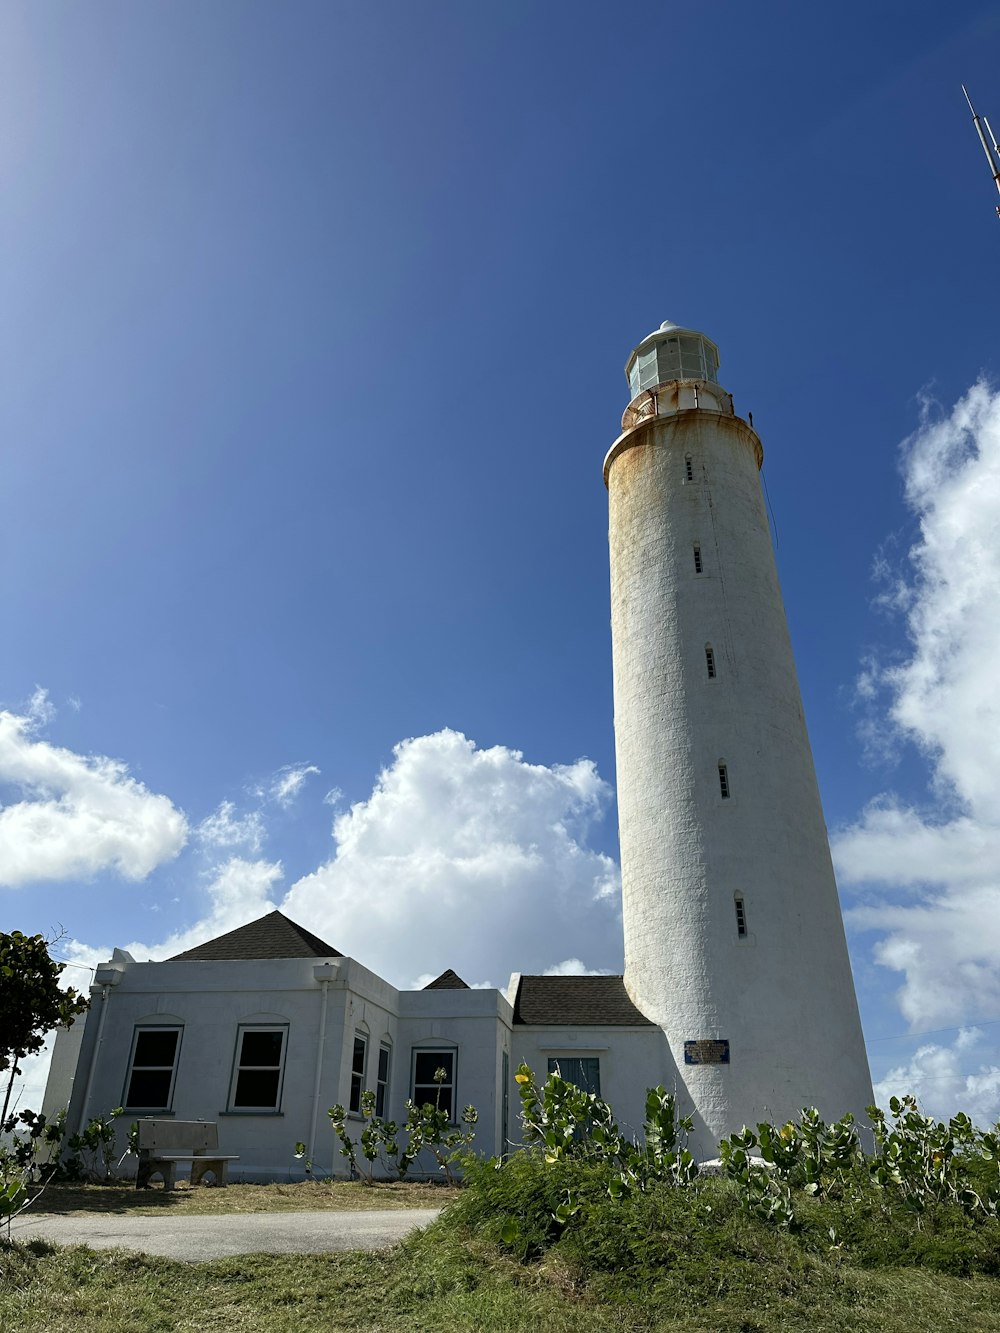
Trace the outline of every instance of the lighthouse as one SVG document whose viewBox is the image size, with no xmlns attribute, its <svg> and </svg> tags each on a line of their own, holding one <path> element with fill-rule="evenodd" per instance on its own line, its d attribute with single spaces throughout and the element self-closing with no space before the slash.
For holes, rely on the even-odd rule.
<svg viewBox="0 0 1000 1333">
<path fill-rule="evenodd" d="M 608 492 L 615 721 L 626 989 L 637 1007 L 664 1030 L 671 1057 L 667 1077 L 695 1119 L 694 1146 L 702 1156 L 713 1156 L 720 1137 L 762 1119 L 781 1122 L 814 1105 L 827 1120 L 851 1112 L 863 1119 L 872 1090 L 834 873 L 761 488 L 762 442 L 718 382 L 719 350 L 705 334 L 667 322 L 640 342 L 625 363 L 631 398 L 603 467 Z"/>
</svg>

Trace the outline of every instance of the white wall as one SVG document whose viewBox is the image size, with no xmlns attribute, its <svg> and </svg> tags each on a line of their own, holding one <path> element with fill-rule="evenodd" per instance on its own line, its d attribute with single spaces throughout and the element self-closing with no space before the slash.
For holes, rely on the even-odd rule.
<svg viewBox="0 0 1000 1333">
<path fill-rule="evenodd" d="M 221 1150 L 241 1157 L 232 1169 L 233 1179 L 300 1179 L 304 1166 L 293 1158 L 295 1141 L 308 1142 L 315 1122 L 312 1156 L 316 1173 L 347 1173 L 326 1112 L 336 1102 L 349 1106 L 354 1038 L 360 1032 L 368 1039 L 365 1087 L 375 1089 L 379 1046 L 384 1040 L 392 1047 L 387 1115 L 402 1123 L 411 1089 L 411 1047 L 447 1047 L 456 1051 L 456 1106 L 472 1103 L 482 1112 L 475 1145 L 489 1154 L 497 1150 L 499 1133 L 498 1084 L 502 1048 L 509 1043 L 511 1009 L 501 992 L 480 990 L 400 992 L 350 958 L 332 960 L 333 980 L 327 983 L 325 1032 L 317 1096 L 317 1063 L 324 991 L 313 970 L 322 959 L 256 961 L 186 961 L 120 964 L 120 978 L 102 1002 L 100 988 L 94 987 L 94 1010 L 83 1036 L 70 1111 L 70 1129 L 123 1103 L 135 1026 L 176 1023 L 183 1027 L 171 1109 L 176 1119 L 216 1119 Z M 244 1023 L 288 1025 L 280 1109 L 276 1112 L 236 1112 L 228 1109 L 238 1029 Z M 56 1064 L 46 1099 L 66 1087 L 70 1058 Z M 126 1126 L 144 1111 L 128 1108 L 120 1123 L 118 1152 L 123 1152 Z M 97 1037 L 101 1004 L 107 1005 L 98 1051 Z M 96 1060 L 89 1099 L 84 1099 L 92 1062 Z M 417 1164 L 431 1174 L 437 1166 L 429 1160 Z M 363 1119 L 350 1117 L 360 1136 Z"/>
<path fill-rule="evenodd" d="M 539 1085 L 546 1079 L 549 1058 L 596 1056 L 600 1062 L 601 1098 L 612 1106 L 619 1125 L 630 1134 L 640 1137 L 644 1120 L 645 1095 L 648 1088 L 664 1084 L 668 1091 L 684 1093 L 675 1080 L 667 1081 L 671 1065 L 669 1051 L 662 1030 L 653 1026 L 634 1027 L 616 1026 L 570 1027 L 559 1025 L 518 1025 L 513 1030 L 512 1078 L 521 1061 L 531 1068 Z M 519 1128 L 520 1099 L 515 1087 L 512 1093 L 512 1127 L 516 1133 Z"/>
</svg>

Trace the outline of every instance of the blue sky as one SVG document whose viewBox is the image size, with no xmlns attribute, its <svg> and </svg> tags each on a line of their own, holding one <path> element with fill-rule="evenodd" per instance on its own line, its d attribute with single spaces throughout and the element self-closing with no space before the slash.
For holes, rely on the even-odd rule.
<svg viewBox="0 0 1000 1333">
<path fill-rule="evenodd" d="M 996 4 L 652 5 L 634 11 L 598 4 L 55 3 L 8 4 L 0 26 L 0 414 L 5 500 L 0 528 L 0 881 L 3 927 L 66 932 L 63 953 L 82 966 L 119 944 L 151 957 L 277 905 L 404 985 L 452 965 L 470 980 L 503 984 L 511 968 L 620 968 L 606 529 L 601 463 L 628 397 L 622 367 L 632 345 L 667 317 L 702 328 L 721 346 L 720 378 L 761 432 L 783 587 L 828 822 L 833 833 L 874 1077 L 918 1088 L 930 1107 L 1000 1115 L 1000 930 L 998 714 L 990 678 L 1000 619 L 1000 522 L 996 203 L 959 85 L 1000 122 Z"/>
</svg>

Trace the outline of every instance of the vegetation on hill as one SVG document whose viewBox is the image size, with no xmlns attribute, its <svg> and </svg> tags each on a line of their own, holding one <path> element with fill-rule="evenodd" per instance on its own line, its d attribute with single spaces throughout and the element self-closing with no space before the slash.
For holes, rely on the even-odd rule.
<svg viewBox="0 0 1000 1333">
<path fill-rule="evenodd" d="M 687 1124 L 662 1088 L 649 1090 L 644 1141 L 638 1144 L 622 1133 L 605 1104 L 556 1077 L 539 1089 L 524 1066 L 518 1073 L 527 1148 L 503 1160 L 465 1159 L 465 1186 L 436 1223 L 391 1252 L 371 1255 L 257 1256 L 186 1266 L 146 1257 L 35 1245 L 0 1247 L 0 1333 L 137 1333 L 231 1329 L 238 1333 L 469 1333 L 473 1330 L 662 1333 L 1000 1333 L 1000 1191 L 997 1132 L 981 1132 L 963 1115 L 943 1124 L 921 1115 L 913 1099 L 893 1100 L 888 1117 L 873 1109 L 874 1149 L 864 1153 L 850 1118 L 828 1127 L 813 1110 L 785 1126 L 761 1125 L 724 1140 L 716 1173 L 700 1173 L 685 1145 Z"/>
</svg>

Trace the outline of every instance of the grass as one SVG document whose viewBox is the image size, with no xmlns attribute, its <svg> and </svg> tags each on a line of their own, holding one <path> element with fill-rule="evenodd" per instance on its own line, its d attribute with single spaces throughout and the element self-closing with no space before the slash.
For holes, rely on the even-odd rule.
<svg viewBox="0 0 1000 1333">
<path fill-rule="evenodd" d="M 408 1182 L 365 1183 L 341 1181 L 312 1181 L 283 1184 L 229 1184 L 224 1190 L 204 1185 L 193 1189 L 182 1181 L 174 1191 L 165 1191 L 159 1183 L 139 1192 L 132 1185 L 82 1184 L 52 1184 L 45 1189 L 32 1212 L 63 1215 L 72 1213 L 129 1214 L 141 1216 L 174 1215 L 196 1215 L 323 1210 L 409 1209 L 442 1206 L 458 1197 L 459 1190 L 434 1183 Z"/>
<path fill-rule="evenodd" d="M 588 1333 L 960 1333 L 1000 1333 L 1000 1223 L 990 1220 L 972 1222 L 953 1206 L 937 1206 L 920 1216 L 888 1207 L 876 1194 L 856 1207 L 844 1201 L 802 1201 L 800 1225 L 791 1233 L 765 1224 L 744 1212 L 732 1182 L 716 1179 L 684 1192 L 664 1187 L 613 1204 L 600 1171 L 542 1164 L 525 1153 L 498 1172 L 487 1164 L 470 1173 L 470 1181 L 439 1220 L 391 1251 L 298 1256 L 258 1255 L 190 1264 L 116 1251 L 56 1247 L 40 1242 L 0 1246 L 0 1333 L 276 1333 Z M 381 1193 L 364 1186 L 258 1186 L 276 1201 L 283 1191 L 347 1190 L 366 1202 Z M 582 1206 L 566 1226 L 555 1224 L 551 1209 L 569 1187 Z M 244 1186 L 201 1192 L 225 1202 Z M 513 1217 L 516 1237 L 503 1224 Z"/>
<path fill-rule="evenodd" d="M 60 1249 L 37 1242 L 0 1249 L 0 1333 L 249 1333 L 538 1333 L 798 1333 L 998 1333 L 998 1283 L 986 1278 L 960 1279 L 913 1269 L 862 1271 L 824 1260 L 790 1264 L 778 1255 L 734 1258 L 692 1287 L 676 1274 L 634 1285 L 629 1291 L 587 1281 L 573 1265 L 554 1258 L 525 1266 L 496 1246 L 438 1223 L 390 1253 L 293 1256 L 253 1256 L 192 1265 L 117 1251 L 99 1253 L 80 1247 Z"/>
</svg>

